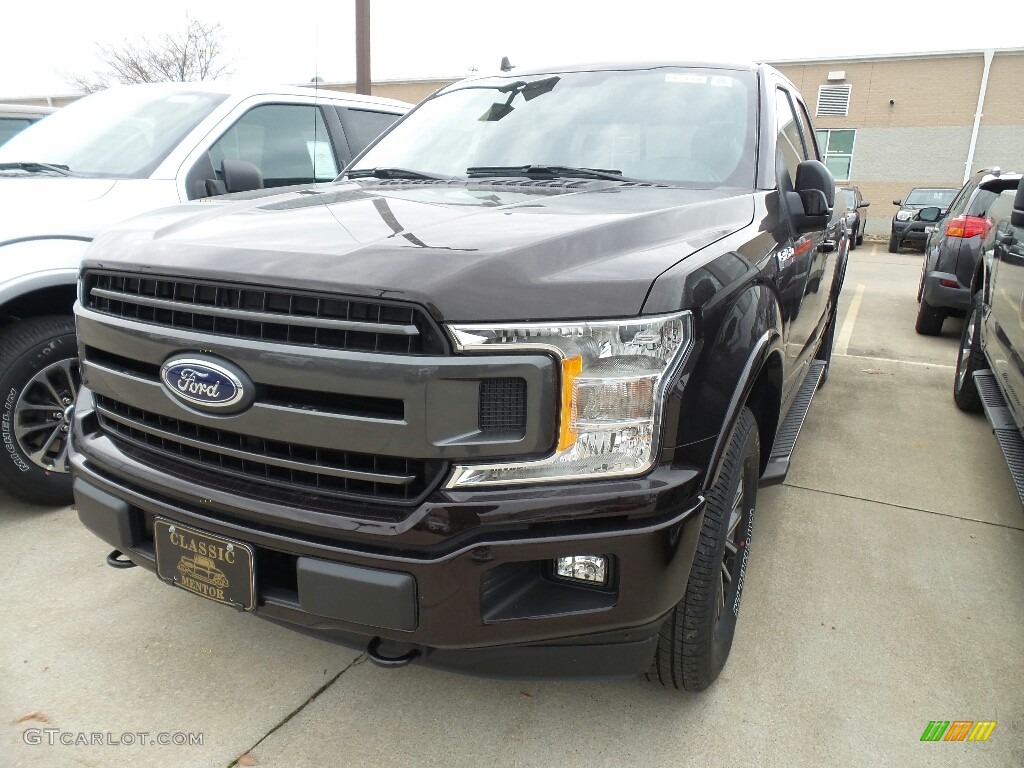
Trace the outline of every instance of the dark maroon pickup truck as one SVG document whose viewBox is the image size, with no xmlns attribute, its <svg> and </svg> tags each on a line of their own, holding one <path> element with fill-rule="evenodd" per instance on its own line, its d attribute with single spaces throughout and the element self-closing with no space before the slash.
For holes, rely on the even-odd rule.
<svg viewBox="0 0 1024 768">
<path fill-rule="evenodd" d="M 849 243 L 843 206 L 819 154 L 806 107 L 792 84 L 770 66 L 695 64 L 629 64 L 513 72 L 461 81 L 428 98 L 362 153 L 336 182 L 165 209 L 111 229 L 93 242 L 82 269 L 76 315 L 84 384 L 74 412 L 71 462 L 80 520 L 114 548 L 112 565 L 142 565 L 170 585 L 367 652 L 382 667 L 419 663 L 490 676 L 563 677 L 647 674 L 670 686 L 700 691 L 718 676 L 730 651 L 752 542 L 758 485 L 783 479 L 811 398 L 826 376 Z"/>
</svg>

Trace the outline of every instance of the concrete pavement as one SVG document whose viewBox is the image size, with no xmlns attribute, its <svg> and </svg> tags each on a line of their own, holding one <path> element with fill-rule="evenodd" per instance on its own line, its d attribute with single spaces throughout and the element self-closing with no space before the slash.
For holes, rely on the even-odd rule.
<svg viewBox="0 0 1024 768">
<path fill-rule="evenodd" d="M 681 695 L 639 680 L 569 684 L 477 680 L 414 667 L 396 671 L 377 670 L 356 653 L 312 640 L 169 588 L 141 569 L 117 572 L 102 564 L 107 548 L 81 527 L 71 510 L 34 511 L 0 499 L 0 743 L 0 765 L 228 766 L 241 756 L 261 766 L 493 765 L 558 766 L 1010 766 L 1024 763 L 1024 515 L 985 419 L 961 414 L 950 399 L 959 321 L 947 321 L 944 338 L 926 339 L 913 333 L 919 254 L 892 255 L 870 245 L 853 252 L 839 319 L 851 325 L 844 349 L 810 411 L 787 484 L 760 495 L 743 607 L 731 658 L 719 681 L 703 695 Z M 70 746 L 23 743 L 27 727 L 79 732 L 203 732 L 203 746 Z M 929 720 L 998 720 L 986 744 L 919 742 Z M 14 721 L 35 711 L 49 720 Z M 858 285 L 863 285 L 855 316 L 850 313 Z"/>
</svg>

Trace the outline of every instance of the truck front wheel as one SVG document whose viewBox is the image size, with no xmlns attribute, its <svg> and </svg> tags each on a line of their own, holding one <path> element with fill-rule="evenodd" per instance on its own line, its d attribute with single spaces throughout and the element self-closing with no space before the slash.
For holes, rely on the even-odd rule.
<svg viewBox="0 0 1024 768">
<path fill-rule="evenodd" d="M 74 318 L 63 316 L 33 318 L 12 323 L 0 331 L 0 487 L 19 499 L 34 505 L 61 506 L 72 503 L 71 480 L 66 466 L 71 414 L 80 381 Z"/>
<path fill-rule="evenodd" d="M 697 549 L 683 598 L 670 613 L 662 629 L 649 678 L 656 678 L 664 685 L 691 691 L 703 691 L 715 680 L 723 668 L 730 651 L 739 610 L 750 546 L 760 464 L 759 430 L 753 412 L 744 406 L 727 446 L 723 466 L 718 481 L 709 489 Z"/>
</svg>

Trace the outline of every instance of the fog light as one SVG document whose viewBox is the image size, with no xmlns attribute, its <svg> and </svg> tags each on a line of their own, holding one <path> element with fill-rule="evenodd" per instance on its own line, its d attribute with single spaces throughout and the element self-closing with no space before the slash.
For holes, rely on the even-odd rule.
<svg viewBox="0 0 1024 768">
<path fill-rule="evenodd" d="M 580 556 L 561 557 L 555 559 L 555 572 L 558 577 L 598 585 L 606 585 L 608 580 L 608 558 L 601 556 L 584 555 Z"/>
</svg>

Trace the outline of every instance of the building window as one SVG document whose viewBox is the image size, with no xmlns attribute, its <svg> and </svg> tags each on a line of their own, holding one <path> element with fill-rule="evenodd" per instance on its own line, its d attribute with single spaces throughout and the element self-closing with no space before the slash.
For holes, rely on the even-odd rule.
<svg viewBox="0 0 1024 768">
<path fill-rule="evenodd" d="M 850 179 L 855 140 L 856 130 L 852 129 L 818 129 L 816 133 L 818 144 L 823 154 L 825 163 L 837 181 L 846 181 Z"/>
<path fill-rule="evenodd" d="M 823 85 L 819 87 L 816 116 L 848 116 L 852 85 L 845 85 Z"/>
</svg>

